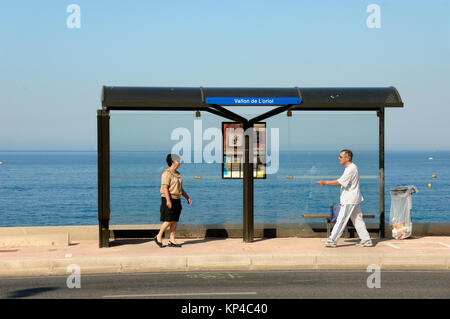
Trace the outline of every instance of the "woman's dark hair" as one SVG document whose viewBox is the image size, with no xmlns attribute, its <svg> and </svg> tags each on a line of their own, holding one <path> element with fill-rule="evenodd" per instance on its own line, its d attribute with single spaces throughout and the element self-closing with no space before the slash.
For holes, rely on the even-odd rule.
<svg viewBox="0 0 450 319">
<path fill-rule="evenodd" d="M 181 163 L 180 162 L 180 157 L 176 154 L 168 154 L 166 158 L 166 161 L 169 167 L 171 166 L 173 162 Z"/>
</svg>

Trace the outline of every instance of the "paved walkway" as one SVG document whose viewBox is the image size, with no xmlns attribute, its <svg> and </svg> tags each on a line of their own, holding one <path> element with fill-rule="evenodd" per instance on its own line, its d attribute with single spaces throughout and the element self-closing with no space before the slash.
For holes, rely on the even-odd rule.
<svg viewBox="0 0 450 319">
<path fill-rule="evenodd" d="M 251 243 L 244 243 L 241 238 L 220 238 L 178 239 L 178 243 L 182 244 L 182 248 L 168 247 L 160 248 L 152 240 L 119 240 L 111 242 L 111 248 L 98 248 L 98 240 L 87 240 L 72 242 L 69 246 L 11 247 L 0 249 L 0 276 L 68 275 L 68 266 L 74 264 L 80 267 L 81 273 L 112 273 L 170 271 L 246 270 L 267 269 L 366 269 L 370 265 L 377 265 L 382 269 L 407 269 L 450 270 L 450 237 L 430 236 L 428 237 L 415 237 L 404 240 L 384 239 L 373 239 L 375 247 L 354 247 L 358 239 L 341 238 L 336 248 L 325 248 L 319 238 L 272 238 L 256 239 Z M 168 243 L 168 239 L 163 239 L 164 244 Z"/>
</svg>

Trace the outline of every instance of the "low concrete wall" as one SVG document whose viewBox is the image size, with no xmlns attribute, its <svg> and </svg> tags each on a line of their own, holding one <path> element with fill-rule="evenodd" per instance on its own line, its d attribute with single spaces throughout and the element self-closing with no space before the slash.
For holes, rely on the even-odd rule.
<svg viewBox="0 0 450 319">
<path fill-rule="evenodd" d="M 30 237 L 37 236 L 57 234 L 68 234 L 71 243 L 80 240 L 98 240 L 98 225 L 90 225 L 88 226 L 46 226 L 24 227 L 0 227 L 0 237 L 5 240 L 9 237 L 14 236 Z M 255 224 L 254 233 L 254 238 L 271 237 L 326 237 L 326 225 L 324 221 L 323 223 L 313 223 Z M 178 238 L 226 237 L 243 238 L 242 224 L 179 224 L 177 231 Z M 110 225 L 111 239 L 128 238 L 153 238 L 159 230 L 160 224 L 149 224 L 145 225 Z M 413 236 L 446 236 L 450 235 L 450 223 L 413 223 Z M 377 223 L 366 223 L 370 233 L 373 238 L 378 237 Z M 386 237 L 391 237 L 391 230 L 389 224 L 386 224 Z"/>
<path fill-rule="evenodd" d="M 31 236 L 38 235 L 55 234 L 59 234 L 64 233 L 69 235 L 70 240 L 98 240 L 98 226 L 40 226 L 18 227 L 0 227 L 0 237 L 13 236 Z"/>
<path fill-rule="evenodd" d="M 58 233 L 34 234 L 19 235 L 19 234 L 14 235 L 0 236 L 0 248 L 19 247 L 28 247 L 51 246 L 69 246 L 70 243 L 69 234 L 64 232 Z"/>
</svg>

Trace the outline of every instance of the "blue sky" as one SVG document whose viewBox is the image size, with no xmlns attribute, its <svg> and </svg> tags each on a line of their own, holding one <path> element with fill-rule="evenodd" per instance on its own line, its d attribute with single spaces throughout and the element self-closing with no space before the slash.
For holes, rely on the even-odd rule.
<svg viewBox="0 0 450 319">
<path fill-rule="evenodd" d="M 450 150 L 450 96 L 448 92 L 450 81 L 450 6 L 447 0 L 412 1 L 342 1 L 74 1 L 1 1 L 0 7 L 0 150 L 96 150 L 96 111 L 100 106 L 101 85 L 133 86 L 218 86 L 275 87 L 394 86 L 399 90 L 405 105 L 405 109 L 389 109 L 386 113 L 386 149 L 403 149 Z M 78 4 L 81 9 L 81 29 L 68 29 L 66 8 L 71 4 Z M 381 29 L 368 29 L 366 7 L 375 3 L 381 8 Z M 149 125 L 166 126 L 160 120 Z M 316 138 L 319 145 L 323 139 Z"/>
</svg>

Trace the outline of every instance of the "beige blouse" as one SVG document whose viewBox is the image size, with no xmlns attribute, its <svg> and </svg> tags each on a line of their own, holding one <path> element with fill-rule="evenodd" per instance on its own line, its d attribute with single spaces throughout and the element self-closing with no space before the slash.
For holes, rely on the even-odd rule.
<svg viewBox="0 0 450 319">
<path fill-rule="evenodd" d="M 161 196 L 164 197 L 164 186 L 168 186 L 170 196 L 174 199 L 178 199 L 181 198 L 182 194 L 182 179 L 180 173 L 176 172 L 174 173 L 168 168 L 162 172 L 161 179 L 161 186 L 160 193 L 161 191 Z"/>
</svg>

